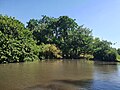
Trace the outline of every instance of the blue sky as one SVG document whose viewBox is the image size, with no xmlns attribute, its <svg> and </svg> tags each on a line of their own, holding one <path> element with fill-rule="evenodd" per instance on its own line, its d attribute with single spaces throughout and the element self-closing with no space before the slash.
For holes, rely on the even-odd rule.
<svg viewBox="0 0 120 90">
<path fill-rule="evenodd" d="M 99 37 L 106 40 L 111 41 L 117 44 L 112 47 L 120 48 L 120 42 L 119 38 L 120 34 L 120 0 L 0 0 L 0 14 L 17 17 L 15 18 L 26 24 L 31 18 L 40 19 L 41 17 L 41 15 L 45 15 L 54 17 L 58 17 L 64 15 L 66 15 L 77 20 L 75 21 L 80 25 L 84 24 L 84 26 L 88 27 L 93 30 L 93 34 L 95 37 Z"/>
</svg>

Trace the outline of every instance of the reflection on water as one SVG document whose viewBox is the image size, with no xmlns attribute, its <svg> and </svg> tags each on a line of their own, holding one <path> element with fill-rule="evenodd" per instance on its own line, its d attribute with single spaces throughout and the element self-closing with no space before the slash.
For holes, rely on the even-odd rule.
<svg viewBox="0 0 120 90">
<path fill-rule="evenodd" d="M 0 90 L 102 90 L 119 90 L 120 88 L 120 65 L 118 64 L 110 64 L 100 63 L 102 62 L 97 63 L 92 61 L 78 60 L 60 60 L 58 61 L 53 61 L 35 62 L 22 63 L 10 64 L 1 64 L 0 67 Z"/>
<path fill-rule="evenodd" d="M 94 78 L 93 82 L 92 87 L 94 90 L 120 90 L 120 84 L 119 86 L 120 82 L 120 78 L 119 76 L 120 74 L 120 70 L 119 72 L 120 68 L 118 63 L 118 66 L 116 62 L 116 64 L 111 64 L 111 61 L 110 64 L 100 64 L 102 65 L 97 64 L 97 66 L 95 63 L 94 72 Z M 107 61 L 106 63 L 108 63 Z"/>
</svg>

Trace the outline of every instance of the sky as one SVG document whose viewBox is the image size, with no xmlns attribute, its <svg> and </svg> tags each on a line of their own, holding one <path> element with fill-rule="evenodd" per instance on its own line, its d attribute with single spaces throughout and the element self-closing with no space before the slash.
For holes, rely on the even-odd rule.
<svg viewBox="0 0 120 90">
<path fill-rule="evenodd" d="M 69 16 L 71 18 L 76 19 L 76 21 L 79 25 L 83 25 L 84 23 L 84 26 L 89 28 L 92 29 L 93 33 L 93 36 L 98 37 L 103 40 L 107 40 L 117 44 L 113 45 L 113 47 L 118 48 L 120 48 L 120 39 L 119 41 L 120 33 L 120 0 L 0 0 L 0 14 L 14 17 L 19 20 L 26 25 L 26 22 L 33 18 L 36 19 L 40 19 L 41 17 L 41 15 L 45 15 L 58 18 L 57 17 L 65 15 Z"/>
</svg>

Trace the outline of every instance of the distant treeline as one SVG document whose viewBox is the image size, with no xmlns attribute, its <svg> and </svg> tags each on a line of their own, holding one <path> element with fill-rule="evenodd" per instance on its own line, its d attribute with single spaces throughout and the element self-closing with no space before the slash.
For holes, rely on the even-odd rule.
<svg viewBox="0 0 120 90">
<path fill-rule="evenodd" d="M 116 50 L 116 49 L 111 47 L 112 43 L 105 40 L 101 40 L 98 38 L 93 37 L 92 32 L 93 31 L 88 28 L 83 26 L 84 25 L 79 26 L 75 21 L 75 20 L 67 16 L 61 16 L 58 18 L 44 16 L 43 15 L 41 19 L 30 19 L 26 26 L 18 20 L 17 20 L 13 17 L 11 17 L 0 15 L 0 63 L 9 62 L 7 63 L 18 62 L 31 61 L 35 60 L 48 59 L 61 59 L 59 58 L 68 59 L 73 59 L 86 58 L 89 56 L 95 60 L 114 61 L 118 60 L 117 59 L 117 55 L 120 54 L 120 49 Z"/>
</svg>

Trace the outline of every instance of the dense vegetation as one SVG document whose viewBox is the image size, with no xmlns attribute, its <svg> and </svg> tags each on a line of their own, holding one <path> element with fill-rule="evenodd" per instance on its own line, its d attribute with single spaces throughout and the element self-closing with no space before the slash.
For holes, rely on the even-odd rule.
<svg viewBox="0 0 120 90">
<path fill-rule="evenodd" d="M 70 18 L 67 16 L 61 16 L 58 18 L 50 17 L 46 16 L 42 16 L 42 18 L 38 20 L 34 19 L 30 19 L 28 23 L 27 21 L 27 25 L 25 28 L 24 24 L 17 20 L 13 17 L 11 17 L 0 15 L 0 63 L 7 62 L 20 62 L 37 60 L 44 59 L 60 58 L 69 59 L 77 59 L 89 55 L 93 56 L 95 60 L 114 61 L 118 60 L 117 59 L 117 55 L 120 54 L 120 49 L 117 50 L 111 47 L 112 43 L 105 40 L 101 40 L 98 38 L 94 38 L 92 35 L 92 30 L 83 26 L 84 25 L 79 26 L 75 21 L 75 20 Z"/>
</svg>

